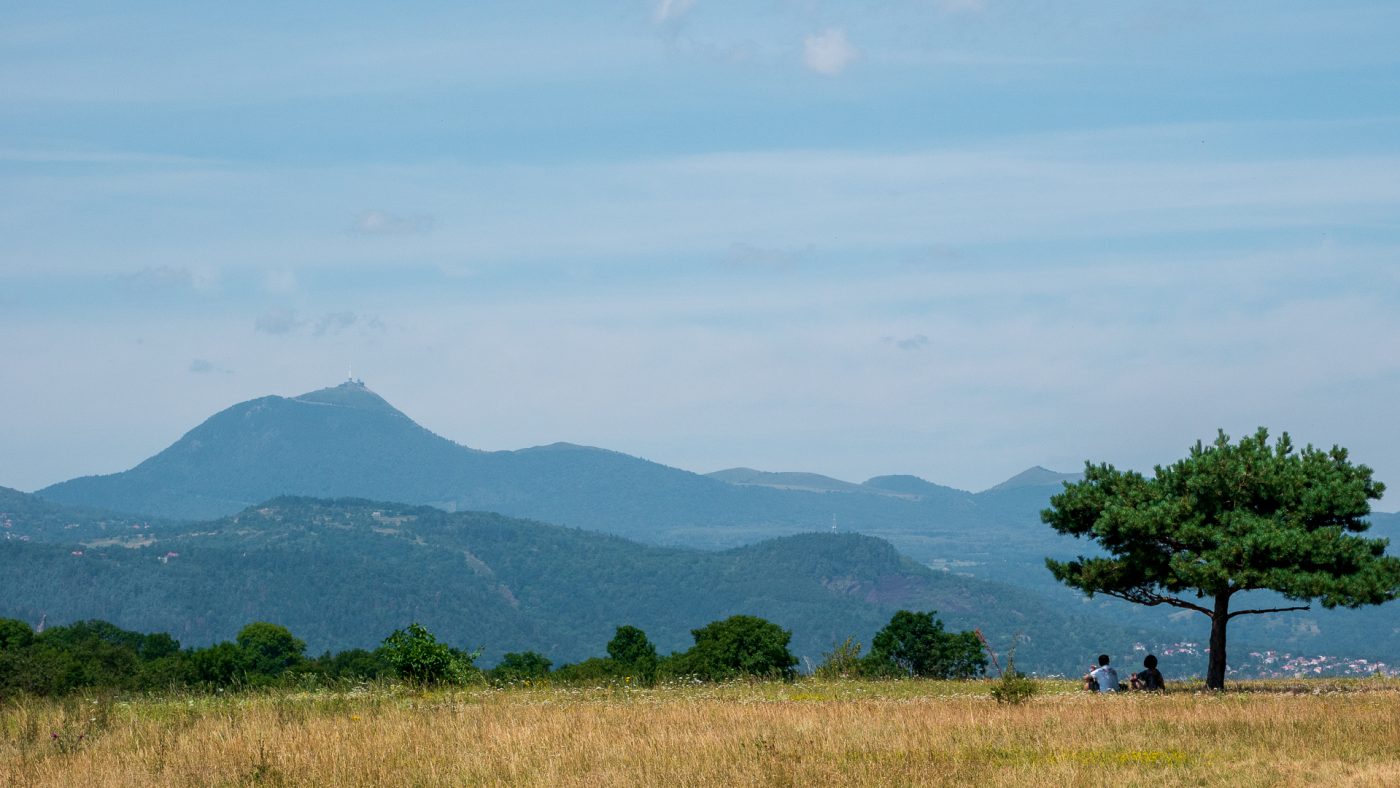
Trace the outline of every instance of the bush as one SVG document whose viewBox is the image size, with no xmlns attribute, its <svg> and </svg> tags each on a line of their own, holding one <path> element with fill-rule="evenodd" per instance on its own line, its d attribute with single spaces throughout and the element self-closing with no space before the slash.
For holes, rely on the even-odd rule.
<svg viewBox="0 0 1400 788">
<path fill-rule="evenodd" d="M 621 668 L 612 658 L 588 658 L 580 663 L 563 665 L 550 674 L 551 681 L 558 683 L 577 684 L 604 684 L 625 678 L 631 674 L 623 672 Z"/>
<path fill-rule="evenodd" d="M 991 696 L 1000 704 L 1019 705 L 1038 693 L 1039 687 L 1035 681 L 1017 671 L 1014 666 L 1014 654 L 1008 656 L 1008 664 L 1006 670 L 1002 672 L 1001 676 L 991 689 Z"/>
<path fill-rule="evenodd" d="M 472 663 L 477 654 L 469 654 L 453 649 L 446 644 L 439 642 L 433 634 L 415 621 L 404 629 L 393 632 L 384 640 L 381 649 L 384 659 L 403 680 L 423 684 L 450 683 L 464 683 L 480 675 Z"/>
<path fill-rule="evenodd" d="M 865 675 L 861 654 L 863 645 L 848 636 L 842 643 L 833 643 L 832 651 L 823 653 L 823 660 L 812 673 L 817 677 L 826 679 L 859 677 Z"/>
<path fill-rule="evenodd" d="M 538 680 L 548 678 L 552 661 L 533 650 L 521 653 L 506 653 L 501 661 L 489 674 L 492 681 L 499 682 L 516 682 L 526 680 Z"/>
<path fill-rule="evenodd" d="M 873 640 L 869 659 L 871 671 L 886 672 L 892 667 L 895 673 L 910 676 L 936 678 L 971 678 L 985 673 L 987 661 L 980 639 L 972 631 L 952 633 L 944 630 L 942 622 L 936 618 L 936 610 L 920 613 L 900 609 Z"/>
<path fill-rule="evenodd" d="M 661 666 L 664 673 L 675 677 L 688 676 L 710 681 L 717 681 L 746 676 L 791 679 L 795 677 L 797 660 L 788 649 L 792 633 L 759 617 L 737 615 L 692 631 L 696 644 L 685 653 L 672 655 Z"/>
</svg>

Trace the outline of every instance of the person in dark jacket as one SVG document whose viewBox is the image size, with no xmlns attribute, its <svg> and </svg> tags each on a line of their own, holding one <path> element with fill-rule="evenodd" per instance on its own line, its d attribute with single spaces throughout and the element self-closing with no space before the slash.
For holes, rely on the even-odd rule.
<svg viewBox="0 0 1400 788">
<path fill-rule="evenodd" d="M 1165 692 L 1165 683 L 1161 672 L 1157 669 L 1158 661 L 1154 655 L 1149 654 L 1143 660 L 1144 670 L 1130 676 L 1130 685 L 1132 689 Z"/>
</svg>

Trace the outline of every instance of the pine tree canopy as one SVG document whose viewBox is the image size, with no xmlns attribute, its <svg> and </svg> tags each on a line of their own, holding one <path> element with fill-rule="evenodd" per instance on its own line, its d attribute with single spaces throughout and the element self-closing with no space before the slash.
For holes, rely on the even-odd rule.
<svg viewBox="0 0 1400 788">
<path fill-rule="evenodd" d="M 1188 456 L 1166 467 L 1157 467 L 1153 478 L 1103 465 L 1087 464 L 1084 480 L 1067 486 L 1040 516 L 1058 532 L 1094 540 L 1108 555 L 1063 562 L 1047 559 L 1047 566 L 1059 581 L 1090 594 L 1104 594 L 1146 605 L 1166 604 L 1231 617 L 1250 613 L 1305 609 L 1300 607 L 1230 611 L 1216 603 L 1237 592 L 1267 588 L 1295 601 L 1316 601 L 1328 608 L 1377 604 L 1400 597 L 1400 558 L 1385 556 L 1386 540 L 1357 536 L 1369 528 L 1370 501 L 1380 499 L 1385 486 L 1372 480 L 1371 468 L 1350 463 L 1346 449 L 1317 450 L 1310 445 L 1297 452 L 1286 432 L 1271 445 L 1264 428 L 1234 444 L 1222 430 L 1211 445 L 1195 444 Z M 1216 600 L 1198 604 L 1189 598 Z"/>
</svg>

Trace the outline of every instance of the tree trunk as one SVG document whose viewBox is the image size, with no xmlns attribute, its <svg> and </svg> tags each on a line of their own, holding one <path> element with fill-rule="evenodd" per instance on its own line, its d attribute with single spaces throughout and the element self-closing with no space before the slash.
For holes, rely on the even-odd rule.
<svg viewBox="0 0 1400 788">
<path fill-rule="evenodd" d="M 1226 629 L 1229 618 L 1230 592 L 1221 592 L 1216 595 L 1215 600 L 1209 646 L 1209 660 L 1206 680 L 1207 688 L 1214 690 L 1223 690 L 1227 665 L 1226 658 Z"/>
</svg>

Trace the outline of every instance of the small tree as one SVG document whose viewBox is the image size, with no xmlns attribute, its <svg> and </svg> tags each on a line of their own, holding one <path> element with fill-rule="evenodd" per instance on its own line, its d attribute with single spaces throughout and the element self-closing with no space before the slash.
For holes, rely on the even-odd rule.
<svg viewBox="0 0 1400 788">
<path fill-rule="evenodd" d="M 791 632 L 761 618 L 744 615 L 736 615 L 691 631 L 696 643 L 690 650 L 673 658 L 670 671 L 679 674 L 686 674 L 709 680 L 722 680 L 742 676 L 753 676 L 792 679 L 799 660 L 788 651 Z"/>
<path fill-rule="evenodd" d="M 0 652 L 11 651 L 17 652 L 30 646 L 34 640 L 34 634 L 32 629 L 26 622 L 16 619 L 0 618 Z"/>
<path fill-rule="evenodd" d="M 873 638 L 871 652 L 868 659 L 877 665 L 905 675 L 936 678 L 970 678 L 983 674 L 987 664 L 982 645 L 975 632 L 948 633 L 934 611 L 920 613 L 904 610 L 896 611 L 890 622 Z"/>
<path fill-rule="evenodd" d="M 434 635 L 420 624 L 413 622 L 406 629 L 393 631 L 384 641 L 380 649 L 386 662 L 392 666 L 399 677 L 414 682 L 428 684 L 452 681 L 462 681 L 475 671 L 473 660 L 476 655 L 459 652 L 438 641 Z"/>
<path fill-rule="evenodd" d="M 236 636 L 235 643 L 247 653 L 246 666 L 249 673 L 269 677 L 276 677 L 304 661 L 305 642 L 293 636 L 286 627 L 266 622 L 254 622 L 243 627 Z"/>
<path fill-rule="evenodd" d="M 1369 502 L 1380 498 L 1384 490 L 1365 465 L 1352 465 L 1344 448 L 1296 450 L 1285 432 L 1271 448 L 1264 428 L 1234 445 L 1222 430 L 1211 446 L 1197 442 L 1187 457 L 1167 467 L 1157 467 L 1153 478 L 1103 465 L 1086 464 L 1085 478 L 1054 496 L 1041 518 L 1058 532 L 1095 540 L 1109 555 L 1063 562 L 1047 559 L 1047 566 L 1058 580 L 1091 596 L 1102 594 L 1149 606 L 1167 605 L 1203 613 L 1211 622 L 1207 687 L 1224 689 L 1227 623 L 1237 616 L 1309 609 L 1307 605 L 1231 610 L 1232 596 L 1245 591 L 1270 589 L 1293 601 L 1318 600 L 1326 608 L 1377 604 L 1400 597 L 1400 558 L 1385 556 L 1386 540 L 1359 537 L 1368 527 Z"/>
<path fill-rule="evenodd" d="M 607 645 L 606 649 L 609 656 L 625 675 L 635 676 L 639 682 L 650 683 L 654 678 L 657 670 L 658 660 L 657 650 L 641 629 L 628 625 L 618 626 L 614 636 Z"/>
</svg>

